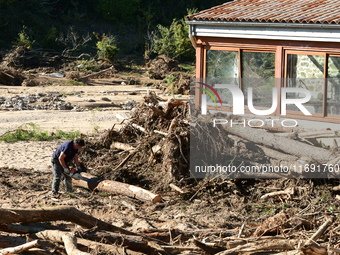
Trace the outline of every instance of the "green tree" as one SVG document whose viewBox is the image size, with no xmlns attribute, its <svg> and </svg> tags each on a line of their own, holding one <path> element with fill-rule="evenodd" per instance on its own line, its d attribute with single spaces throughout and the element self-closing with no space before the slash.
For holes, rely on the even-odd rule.
<svg viewBox="0 0 340 255">
<path fill-rule="evenodd" d="M 186 24 L 184 19 L 178 20 L 174 19 L 170 26 L 166 27 L 159 24 L 155 33 L 153 38 L 152 38 L 154 47 L 152 51 L 159 55 L 163 54 L 170 58 L 181 60 L 192 60 L 194 57 L 194 50 L 188 35 L 188 27 Z"/>
<path fill-rule="evenodd" d="M 103 58 L 112 61 L 116 55 L 118 51 L 118 47 L 116 45 L 116 40 L 114 36 L 110 35 L 108 35 L 108 36 L 104 34 L 101 39 L 101 40 L 96 43 L 98 57 Z"/>
</svg>

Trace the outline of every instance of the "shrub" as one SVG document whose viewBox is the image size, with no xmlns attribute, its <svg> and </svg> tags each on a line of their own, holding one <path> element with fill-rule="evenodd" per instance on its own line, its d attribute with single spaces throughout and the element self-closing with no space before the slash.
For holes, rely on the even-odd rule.
<svg viewBox="0 0 340 255">
<path fill-rule="evenodd" d="M 106 59 L 112 61 L 116 55 L 119 49 L 118 48 L 116 44 L 116 40 L 114 36 L 110 35 L 108 36 L 104 34 L 101 39 L 101 40 L 96 43 L 97 51 L 97 53 L 100 59 L 101 58 Z"/>
<path fill-rule="evenodd" d="M 22 46 L 26 48 L 31 50 L 32 49 L 32 45 L 33 43 L 30 39 L 25 30 L 26 30 L 25 26 L 22 31 L 18 33 L 18 37 L 16 42 L 15 45 L 16 46 Z"/>
<path fill-rule="evenodd" d="M 165 27 L 161 25 L 157 25 L 157 31 L 153 35 L 151 40 L 154 41 L 150 43 L 154 46 L 153 47 L 152 51 L 159 55 L 163 54 L 170 58 L 180 60 L 193 60 L 195 52 L 188 35 L 188 27 L 186 24 L 184 19 L 178 20 L 174 19 L 170 26 L 171 27 Z"/>
</svg>

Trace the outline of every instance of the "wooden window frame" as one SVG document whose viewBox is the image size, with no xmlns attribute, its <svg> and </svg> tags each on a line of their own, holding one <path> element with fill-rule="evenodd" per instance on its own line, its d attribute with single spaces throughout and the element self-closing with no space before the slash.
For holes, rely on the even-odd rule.
<svg viewBox="0 0 340 255">
<path fill-rule="evenodd" d="M 294 54 L 321 55 L 325 57 L 324 66 L 324 77 L 322 114 L 313 114 L 313 116 L 306 116 L 299 112 L 291 112 L 287 111 L 287 115 L 281 116 L 280 101 L 281 96 L 278 92 L 278 101 L 279 105 L 276 110 L 276 111 L 272 116 L 292 118 L 296 117 L 296 118 L 304 120 L 319 121 L 334 123 L 340 123 L 340 115 L 332 115 L 327 113 L 327 89 L 328 67 L 328 56 L 335 56 L 340 57 L 340 49 L 338 51 L 333 48 L 321 47 L 316 44 L 307 48 L 300 45 L 295 45 L 289 46 L 284 43 L 278 44 L 259 44 L 253 45 L 250 43 L 225 43 L 220 41 L 210 44 L 206 42 L 202 43 L 200 53 L 201 55 L 199 59 L 203 62 L 200 63 L 202 73 L 196 76 L 199 77 L 206 78 L 206 67 L 207 50 L 217 50 L 238 51 L 238 73 L 240 80 L 240 89 L 242 89 L 242 51 L 275 53 L 275 78 L 276 82 L 275 87 L 280 88 L 286 86 L 284 81 L 286 77 L 287 67 L 287 54 Z M 207 109 L 221 111 L 231 111 L 231 107 L 217 106 L 213 106 L 209 105 Z M 201 89 L 197 91 L 201 94 Z M 196 99 L 198 102 L 200 99 Z"/>
</svg>

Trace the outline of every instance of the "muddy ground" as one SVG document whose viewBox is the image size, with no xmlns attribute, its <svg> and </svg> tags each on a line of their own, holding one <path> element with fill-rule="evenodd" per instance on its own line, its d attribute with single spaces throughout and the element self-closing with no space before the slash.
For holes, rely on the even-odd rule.
<svg viewBox="0 0 340 255">
<path fill-rule="evenodd" d="M 83 188 L 75 187 L 74 193 L 63 193 L 58 201 L 52 200 L 50 196 L 52 175 L 49 163 L 50 155 L 61 141 L 51 142 L 20 142 L 12 144 L 1 143 L 0 190 L 0 209 L 24 208 L 29 209 L 63 206 L 72 206 L 85 213 L 119 227 L 141 234 L 160 233 L 167 233 L 166 242 L 173 246 L 190 247 L 186 250 L 168 251 L 168 254 L 214 254 L 218 252 L 205 253 L 194 244 L 194 239 L 221 247 L 228 240 L 250 239 L 268 218 L 283 212 L 287 218 L 284 223 L 261 232 L 261 236 L 279 236 L 284 238 L 305 241 L 314 234 L 327 217 L 333 217 L 332 223 L 318 239 L 317 243 L 324 247 L 337 247 L 340 240 L 340 234 L 338 230 L 340 209 L 339 192 L 333 189 L 339 184 L 338 179 L 327 180 L 323 179 L 310 180 L 306 179 L 229 179 L 195 180 L 186 175 L 182 178 L 167 180 L 165 172 L 160 168 L 162 161 L 153 167 L 138 157 L 122 168 L 115 168 L 127 154 L 120 152 L 110 158 L 105 153 L 110 150 L 103 147 L 103 153 L 91 158 L 87 152 L 79 155 L 89 167 L 88 171 L 92 174 L 142 187 L 162 196 L 161 202 L 155 203 L 144 201 L 118 194 L 110 194 L 106 192 L 93 192 Z M 143 96 L 152 91 L 165 100 L 171 97 L 163 91 L 140 85 L 123 85 L 124 77 L 117 76 L 93 81 L 87 86 L 42 86 L 26 87 L 0 86 L 1 95 L 18 95 L 48 91 L 65 92 L 68 101 L 88 109 L 83 111 L 1 111 L 1 133 L 15 129 L 25 123 L 33 122 L 47 130 L 80 130 L 91 142 L 91 149 L 98 147 L 109 130 L 119 133 L 124 126 L 116 114 L 129 115 L 130 111 L 116 106 L 129 100 L 143 103 Z M 62 244 L 53 244 L 45 254 L 66 254 Z M 281 190 L 294 189 L 293 193 L 261 199 L 264 194 Z M 63 224 L 72 230 L 73 223 L 52 222 L 43 224 L 43 229 L 54 228 Z M 27 234 L 17 235 L 2 231 L 0 236 L 13 236 L 23 239 Z M 183 194 L 171 188 L 169 183 L 174 183 L 183 190 Z M 179 94 L 175 100 L 186 102 L 188 98 Z M 2 249 L 12 245 L 8 243 L 0 243 Z M 112 101 L 102 101 L 103 94 Z M 90 254 L 101 254 L 97 251 L 92 250 Z M 100 167 L 96 168 L 95 162 L 100 162 Z M 184 233 L 191 233 L 184 238 Z M 92 98 L 96 102 L 88 102 Z M 124 130 L 125 137 L 129 134 Z M 113 101 L 115 106 L 109 105 Z M 277 253 L 272 251 L 266 254 Z M 164 123 L 155 121 L 160 125 Z"/>
</svg>

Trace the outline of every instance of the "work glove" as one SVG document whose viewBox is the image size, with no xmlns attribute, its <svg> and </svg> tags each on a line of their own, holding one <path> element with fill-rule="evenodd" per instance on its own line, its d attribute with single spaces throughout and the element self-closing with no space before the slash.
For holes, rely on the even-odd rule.
<svg viewBox="0 0 340 255">
<path fill-rule="evenodd" d="M 65 174 L 69 174 L 70 172 L 69 168 L 67 167 L 63 169 Z"/>
<path fill-rule="evenodd" d="M 79 167 L 76 171 L 76 169 L 72 169 L 75 170 L 70 172 L 70 177 L 75 178 L 73 179 L 80 180 L 81 178 L 81 173 L 80 175 L 81 171 L 79 169 Z"/>
</svg>

